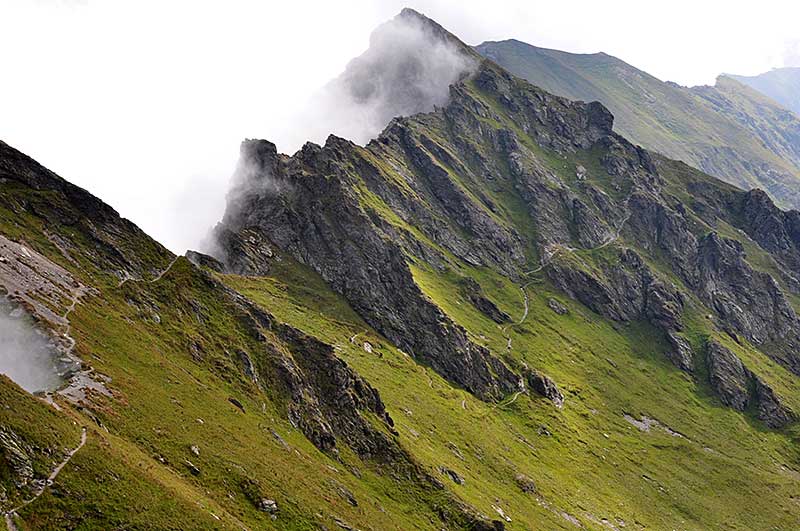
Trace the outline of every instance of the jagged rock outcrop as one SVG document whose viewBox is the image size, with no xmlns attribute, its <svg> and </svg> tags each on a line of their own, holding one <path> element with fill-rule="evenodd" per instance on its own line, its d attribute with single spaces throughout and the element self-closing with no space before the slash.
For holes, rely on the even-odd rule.
<svg viewBox="0 0 800 531">
<path fill-rule="evenodd" d="M 447 104 L 431 113 L 393 119 L 380 136 L 363 148 L 331 135 L 323 147 L 308 143 L 292 157 L 280 155 L 269 141 L 250 141 L 243 143 L 239 182 L 216 234 L 227 269 L 252 276 L 267 273 L 275 252 L 285 253 L 318 272 L 377 331 L 452 382 L 488 400 L 519 389 L 520 379 L 499 356 L 470 341 L 466 331 L 434 303 L 439 294 L 424 292 L 414 277 L 420 267 L 436 274 L 466 267 L 488 268 L 515 281 L 540 270 L 554 287 L 605 317 L 622 324 L 643 319 L 662 332 L 667 356 L 678 369 L 693 373 L 697 358 L 687 337 L 683 315 L 687 305 L 702 305 L 710 326 L 755 345 L 799 375 L 800 325 L 779 284 L 770 274 L 750 267 L 741 245 L 715 224 L 723 222 L 741 228 L 779 261 L 788 280 L 795 255 L 795 214 L 781 212 L 755 192 L 739 191 L 638 147 L 613 132 L 613 116 L 599 103 L 570 102 L 527 85 L 486 60 L 452 86 Z M 509 318 L 468 279 L 462 293 L 480 311 L 500 324 Z M 691 199 L 675 191 L 683 187 L 692 194 Z"/>
<path fill-rule="evenodd" d="M 800 118 L 771 100 L 726 75 L 718 77 L 715 86 L 683 87 L 671 82 L 664 82 L 608 54 L 576 54 L 540 48 L 513 39 L 479 44 L 476 49 L 511 72 L 554 94 L 585 101 L 598 100 L 609 107 L 616 119 L 616 130 L 634 142 L 675 159 L 684 161 L 714 176 L 745 189 L 755 186 L 764 188 L 782 204 L 796 208 L 800 205 L 797 183 L 800 176 Z"/>
<path fill-rule="evenodd" d="M 742 226 L 746 233 L 762 247 L 769 252 L 790 272 L 800 271 L 800 212 L 795 210 L 789 211 L 783 211 L 776 207 L 767 194 L 763 190 L 755 189 L 738 195 L 732 203 L 736 215 L 743 221 Z"/>
<path fill-rule="evenodd" d="M 221 228 L 216 238 L 217 244 L 214 250 L 220 258 L 219 262 L 224 270 L 236 274 L 246 275 L 265 274 L 270 271 L 274 255 L 270 242 L 257 231 L 245 229 L 238 233 L 231 232 Z"/>
<path fill-rule="evenodd" d="M 548 399 L 559 408 L 563 407 L 564 401 L 563 393 L 559 390 L 555 382 L 549 377 L 537 371 L 527 370 L 525 376 L 529 386 L 534 392 Z"/>
<path fill-rule="evenodd" d="M 291 159 L 281 160 L 272 144 L 267 147 L 273 158 L 253 158 L 249 165 L 263 164 L 261 178 L 276 183 L 272 190 L 255 189 L 252 194 L 242 196 L 237 209 L 230 209 L 217 235 L 225 249 L 234 248 L 229 242 L 258 236 L 316 270 L 337 291 L 346 297 L 365 320 L 402 348 L 430 365 L 446 378 L 484 398 L 497 398 L 518 388 L 519 378 L 484 348 L 469 341 L 464 330 L 446 317 L 443 312 L 426 298 L 414 281 L 402 248 L 381 226 L 375 224 L 360 202 L 354 176 L 348 170 L 351 164 L 365 164 L 359 148 L 348 142 L 331 138 L 324 148 L 308 144 Z M 267 272 L 241 267 L 241 255 L 228 253 L 226 265 L 236 272 L 253 274 Z M 266 142 L 244 143 L 242 157 L 249 158 L 251 150 L 262 156 Z"/>
<path fill-rule="evenodd" d="M 220 273 L 226 272 L 224 264 L 212 256 L 192 250 L 188 250 L 185 254 L 186 258 L 193 264 L 199 267 L 204 267 Z"/>
<path fill-rule="evenodd" d="M 714 340 L 708 340 L 706 353 L 710 384 L 723 403 L 739 411 L 744 411 L 750 399 L 750 382 L 751 376 L 749 372 L 735 354 Z"/>
<path fill-rule="evenodd" d="M 719 237 L 716 233 L 710 233 L 698 242 L 697 270 L 696 285 L 702 298 L 716 311 L 723 321 L 734 330 L 744 335 L 751 342 L 757 345 L 784 339 L 793 343 L 797 340 L 798 318 L 774 279 L 768 274 L 754 270 L 746 261 L 743 249 L 740 243 L 734 240 Z M 800 362 L 790 352 L 784 360 L 796 373 L 800 368 Z"/>
<path fill-rule="evenodd" d="M 795 419 L 795 414 L 783 404 L 777 396 L 772 388 L 760 379 L 755 377 L 755 399 L 757 406 L 758 418 L 771 428 L 778 429 L 783 427 Z"/>
<path fill-rule="evenodd" d="M 739 411 L 744 411 L 751 404 L 755 404 L 757 417 L 771 428 L 781 428 L 793 420 L 795 415 L 790 409 L 783 404 L 772 388 L 760 377 L 747 368 L 733 352 L 713 339 L 708 339 L 706 347 L 706 356 L 709 373 L 709 382 L 717 395 L 724 404 Z"/>
<path fill-rule="evenodd" d="M 650 192 L 635 192 L 627 203 L 632 212 L 627 232 L 649 251 L 658 253 L 669 261 L 673 269 L 686 284 L 715 314 L 724 330 L 734 335 L 740 334 L 751 343 L 764 346 L 766 353 L 796 374 L 800 374 L 800 360 L 795 353 L 800 343 L 800 322 L 777 282 L 770 274 L 754 269 L 747 261 L 742 244 L 701 226 L 684 204 L 672 198 L 662 198 Z M 764 246 L 786 249 L 790 258 L 791 243 L 783 223 L 794 216 L 778 210 L 762 191 L 738 192 L 740 199 L 735 202 L 722 188 L 713 190 L 693 186 L 699 193 L 693 209 L 712 222 L 717 217 L 743 226 L 745 231 L 764 241 Z M 743 208 L 725 209 L 732 203 L 748 205 L 762 214 L 750 211 L 745 215 Z M 769 233 L 773 230 L 785 235 L 779 244 Z M 778 252 L 778 259 L 788 263 Z"/>
<path fill-rule="evenodd" d="M 622 219 L 612 200 L 595 190 L 587 201 L 540 161 L 527 141 L 519 138 L 520 130 L 541 147 L 565 154 L 599 145 L 607 149 L 601 163 L 622 181 L 632 174 L 650 183 L 653 169 L 647 153 L 612 133 L 613 117 L 601 104 L 567 101 L 531 87 L 485 61 L 464 81 L 451 86 L 448 105 L 432 113 L 393 120 L 379 138 L 362 148 L 332 135 L 322 147 L 308 143 L 292 157 L 278 155 L 275 146 L 265 141 L 244 142 L 236 186 L 230 196 L 226 215 L 216 232 L 221 258 L 232 272 L 258 275 L 269 270 L 269 256 L 258 251 L 274 247 L 316 270 L 367 322 L 399 346 L 433 368 L 450 381 L 488 400 L 519 389 L 520 379 L 499 358 L 469 340 L 465 332 L 428 299 L 415 282 L 407 260 L 420 260 L 441 271 L 454 258 L 472 266 L 489 267 L 509 277 L 517 277 L 526 261 L 526 240 L 488 193 L 474 184 L 501 178 L 525 201 L 528 213 L 537 223 L 536 242 L 541 254 L 551 244 L 597 247 L 616 236 L 612 226 Z M 507 319 L 480 298 L 472 302 L 496 321 Z M 506 121 L 510 112 L 514 127 L 487 128 L 483 120 Z M 479 59 L 469 48 L 460 44 L 464 53 Z M 498 107 L 479 96 L 488 93 Z M 607 221 L 603 212 L 615 211 Z"/>
<path fill-rule="evenodd" d="M 558 288 L 598 313 L 618 322 L 628 322 L 638 319 L 644 319 L 663 331 L 671 347 L 667 354 L 671 361 L 679 368 L 686 371 L 693 371 L 693 355 L 689 342 L 679 334 L 682 330 L 681 316 L 684 305 L 684 297 L 676 287 L 661 281 L 636 252 L 630 249 L 622 249 L 617 255 L 618 260 L 605 263 L 601 271 L 595 271 L 573 260 L 554 260 L 546 270 L 548 277 Z"/>
<path fill-rule="evenodd" d="M 399 450 L 389 443 L 385 436 L 374 429 L 358 412 L 369 412 L 383 421 L 390 430 L 395 425 L 377 391 L 354 371 L 342 360 L 335 355 L 333 347 L 323 343 L 293 328 L 283 325 L 277 328 L 279 337 L 290 345 L 296 353 L 293 357 L 302 371 L 306 380 L 314 390 L 319 401 L 321 410 L 327 418 L 334 433 L 339 436 L 363 458 L 373 458 L 391 461 L 396 460 Z"/>
<path fill-rule="evenodd" d="M 498 308 L 495 303 L 486 297 L 478 283 L 473 279 L 469 277 L 465 277 L 462 283 L 463 292 L 468 299 L 479 311 L 499 324 L 510 322 L 511 320 L 510 316 Z"/>
<path fill-rule="evenodd" d="M 389 431 L 394 424 L 376 390 L 335 355 L 333 347 L 288 325 L 278 323 L 273 317 L 247 299 L 221 284 L 199 269 L 198 274 L 224 294 L 232 308 L 239 316 L 239 321 L 263 347 L 263 352 L 240 353 L 239 358 L 246 358 L 242 368 L 251 380 L 268 389 L 278 389 L 287 400 L 288 418 L 322 451 L 336 451 L 338 437 L 362 457 L 391 462 L 402 460 L 402 453 L 386 435 L 374 427 L 362 414 L 371 414 L 383 421 Z"/>
</svg>

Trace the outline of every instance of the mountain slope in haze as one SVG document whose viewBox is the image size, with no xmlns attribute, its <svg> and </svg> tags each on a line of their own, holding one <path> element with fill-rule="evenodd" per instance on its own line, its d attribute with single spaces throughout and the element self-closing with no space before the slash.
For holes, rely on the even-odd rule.
<svg viewBox="0 0 800 531">
<path fill-rule="evenodd" d="M 710 103 L 721 113 L 734 118 L 739 124 L 748 129 L 762 141 L 765 146 L 785 160 L 800 168 L 800 120 L 797 114 L 777 104 L 771 99 L 728 76 L 723 75 L 718 77 L 714 86 L 699 86 L 689 89 Z"/>
<path fill-rule="evenodd" d="M 756 76 L 748 76 L 730 75 L 730 77 L 756 90 L 796 113 L 800 115 L 800 68 L 796 67 L 787 67 L 785 68 L 778 68 Z"/>
<path fill-rule="evenodd" d="M 0 378 L 0 502 L 18 528 L 249 529 L 590 529 L 793 529 L 800 514 L 796 414 L 800 412 L 798 292 L 800 213 L 780 211 L 762 191 L 747 192 L 638 147 L 613 131 L 613 116 L 600 104 L 568 101 L 535 87 L 478 56 L 440 26 L 414 11 L 404 10 L 397 21 L 411 21 L 475 65 L 450 87 L 447 102 L 425 113 L 394 119 L 379 137 L 364 147 L 334 136 L 288 157 L 266 140 L 245 140 L 226 216 L 216 229 L 217 258 L 196 253 L 178 259 L 86 192 L 73 187 L 12 148 L 0 143 L 0 234 L 4 236 L 0 278 L 11 299 L 33 316 L 59 355 L 69 352 L 82 362 L 69 384 L 51 397 L 59 410 Z M 64 461 L 54 484 L 41 490 L 42 480 Z M 418 72 L 412 55 L 404 65 L 402 72 Z"/>
<path fill-rule="evenodd" d="M 716 86 L 688 88 L 662 81 L 614 57 L 604 54 L 576 54 L 540 48 L 514 40 L 487 42 L 475 47 L 479 52 L 513 73 L 555 94 L 583 101 L 600 101 L 614 113 L 617 130 L 633 141 L 669 157 L 684 161 L 706 172 L 743 188 L 763 187 L 780 205 L 795 208 L 800 207 L 800 138 L 800 118 L 728 77 L 721 77 Z"/>
</svg>

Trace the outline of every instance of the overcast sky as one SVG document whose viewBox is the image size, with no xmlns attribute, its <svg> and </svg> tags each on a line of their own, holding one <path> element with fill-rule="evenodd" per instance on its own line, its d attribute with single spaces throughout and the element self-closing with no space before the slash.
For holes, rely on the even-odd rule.
<svg viewBox="0 0 800 531">
<path fill-rule="evenodd" d="M 800 2 L 763 0 L 758 2 L 677 0 L 665 2 L 574 0 L 511 0 L 303 1 L 228 1 L 0 0 L 0 49 L 3 53 L 0 93 L 0 138 L 30 155 L 65 178 L 90 190 L 176 252 L 192 247 L 222 213 L 225 192 L 243 137 L 273 139 L 282 151 L 293 152 L 302 124 L 295 119 L 312 93 L 342 71 L 348 60 L 365 50 L 371 30 L 407 5 L 429 15 L 470 44 L 510 38 L 571 52 L 608 52 L 662 79 L 689 85 L 711 83 L 720 72 L 753 75 L 779 66 L 800 66 Z"/>
</svg>

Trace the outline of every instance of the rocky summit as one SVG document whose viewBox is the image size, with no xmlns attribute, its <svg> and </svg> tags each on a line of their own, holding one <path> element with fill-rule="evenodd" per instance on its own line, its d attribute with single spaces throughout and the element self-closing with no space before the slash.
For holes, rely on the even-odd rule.
<svg viewBox="0 0 800 531">
<path fill-rule="evenodd" d="M 782 210 L 760 189 L 744 190 L 632 143 L 614 130 L 614 115 L 603 105 L 558 97 L 510 73 L 416 11 L 404 10 L 388 27 L 413 27 L 449 66 L 444 98 L 426 77 L 440 71 L 420 46 L 400 46 L 401 55 L 382 62 L 386 35 L 349 67 L 341 86 L 370 100 L 384 76 L 402 90 L 402 101 L 378 106 L 394 115 L 382 131 L 364 145 L 331 134 L 323 145 L 308 143 L 290 157 L 267 140 L 244 140 L 225 215 L 213 229 L 210 248 L 176 257 L 108 206 L 2 142 L 0 147 L 0 287 L 62 368 L 63 385 L 29 394 L 5 376 L 0 379 L 0 500 L 9 529 L 326 529 L 619 530 L 796 529 L 800 513 L 798 430 L 800 389 L 800 212 Z M 408 107 L 420 83 L 437 95 L 426 108 Z"/>
</svg>

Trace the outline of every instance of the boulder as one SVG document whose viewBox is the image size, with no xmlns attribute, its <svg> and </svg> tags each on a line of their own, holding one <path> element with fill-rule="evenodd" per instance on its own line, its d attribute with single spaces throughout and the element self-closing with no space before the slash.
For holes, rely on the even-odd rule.
<svg viewBox="0 0 800 531">
<path fill-rule="evenodd" d="M 535 483 L 532 479 L 527 476 L 523 474 L 517 474 L 515 478 L 515 482 L 522 492 L 529 494 L 536 493 L 536 487 Z"/>
<path fill-rule="evenodd" d="M 570 312 L 566 307 L 557 300 L 553 298 L 549 298 L 547 301 L 547 306 L 554 312 L 559 315 L 565 315 Z"/>
<path fill-rule="evenodd" d="M 548 399 L 560 408 L 563 406 L 564 398 L 554 381 L 545 375 L 535 371 L 527 371 L 526 376 L 528 384 L 533 391 L 542 396 Z"/>
</svg>

